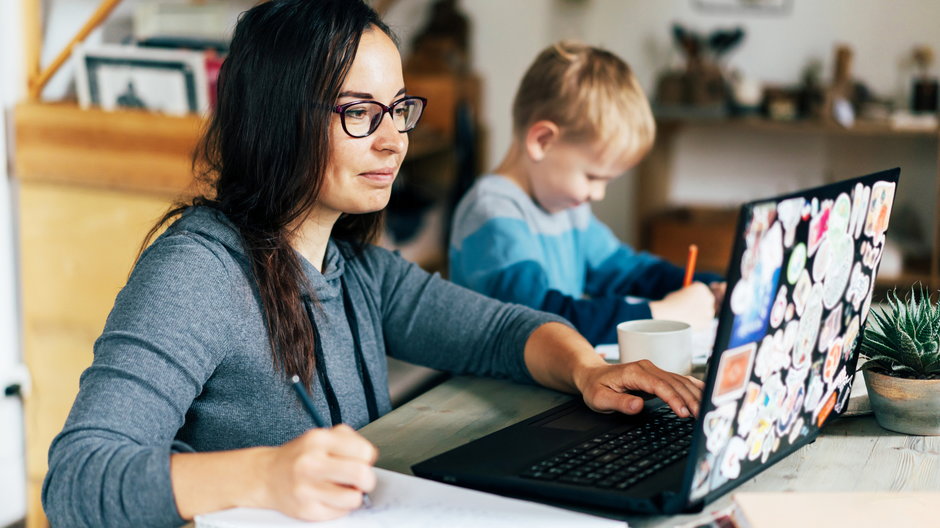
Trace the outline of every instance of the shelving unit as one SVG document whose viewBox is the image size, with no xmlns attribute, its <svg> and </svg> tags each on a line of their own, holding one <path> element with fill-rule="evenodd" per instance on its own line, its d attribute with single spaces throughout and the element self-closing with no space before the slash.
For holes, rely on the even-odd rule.
<svg viewBox="0 0 940 528">
<path fill-rule="evenodd" d="M 736 209 L 698 211 L 693 208 L 677 216 L 668 214 L 678 206 L 669 201 L 672 184 L 672 160 L 675 153 L 675 139 L 682 130 L 688 127 L 700 127 L 738 131 L 769 136 L 776 134 L 809 135 L 817 136 L 822 140 L 829 137 L 864 138 L 897 138 L 926 139 L 937 145 L 933 188 L 923 190 L 937 197 L 931 214 L 932 246 L 929 262 L 908 262 L 900 276 L 876 279 L 876 288 L 881 292 L 897 285 L 901 289 L 908 288 L 916 282 L 921 282 L 935 290 L 940 288 L 940 212 L 935 204 L 940 204 L 940 129 L 920 130 L 896 129 L 887 124 L 861 121 L 848 129 L 833 123 L 808 121 L 778 122 L 760 118 L 728 119 L 658 120 L 657 139 L 653 149 L 640 166 L 637 180 L 634 206 L 635 214 L 634 220 L 640 231 L 640 247 L 682 263 L 690 240 L 709 240 L 699 258 L 712 263 L 712 268 L 718 269 L 730 255 Z"/>
</svg>

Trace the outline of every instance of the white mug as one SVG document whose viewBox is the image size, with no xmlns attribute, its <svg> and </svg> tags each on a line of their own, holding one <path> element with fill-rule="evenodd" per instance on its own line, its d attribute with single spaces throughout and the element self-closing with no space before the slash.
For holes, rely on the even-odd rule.
<svg viewBox="0 0 940 528">
<path fill-rule="evenodd" d="M 643 319 L 623 322 L 617 325 L 618 343 L 621 363 L 633 362 L 645 359 L 650 361 L 660 369 L 684 375 L 691 374 L 692 344 L 692 330 L 690 325 L 683 322 L 667 320 Z"/>
</svg>

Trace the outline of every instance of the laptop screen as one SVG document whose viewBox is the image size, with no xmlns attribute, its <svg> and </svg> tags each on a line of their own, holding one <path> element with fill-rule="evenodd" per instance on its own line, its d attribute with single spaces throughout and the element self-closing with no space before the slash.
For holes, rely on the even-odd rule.
<svg viewBox="0 0 940 528">
<path fill-rule="evenodd" d="M 813 439 L 826 422 L 846 409 L 857 362 L 856 344 L 870 306 L 900 169 L 891 170 L 771 199 L 752 202 L 742 206 L 713 355 L 710 360 L 702 411 L 703 417 L 693 443 L 695 465 L 686 476 L 691 502 L 717 497 Z"/>
</svg>

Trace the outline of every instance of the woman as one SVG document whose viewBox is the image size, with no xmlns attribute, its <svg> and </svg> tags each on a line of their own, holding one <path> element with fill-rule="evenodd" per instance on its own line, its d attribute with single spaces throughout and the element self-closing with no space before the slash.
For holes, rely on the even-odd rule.
<svg viewBox="0 0 940 528">
<path fill-rule="evenodd" d="M 338 518 L 361 505 L 362 493 L 374 488 L 375 447 L 353 430 L 390 411 L 385 354 L 456 373 L 501 376 L 583 395 L 588 404 L 600 411 L 639 412 L 641 401 L 622 392 L 631 388 L 658 394 L 683 416 L 697 413 L 702 383 L 656 369 L 649 363 L 607 366 L 583 338 L 553 316 L 484 298 L 426 273 L 392 253 L 366 244 L 374 235 L 408 144 L 407 131 L 416 126 L 424 101 L 407 95 L 397 49 L 377 15 L 359 0 L 284 0 L 260 4 L 241 17 L 220 76 L 218 105 L 200 151 L 214 192 L 169 212 L 160 224 L 180 216 L 140 257 L 96 344 L 94 363 L 82 376 L 80 391 L 64 429 L 53 442 L 42 501 L 54 526 L 176 526 L 201 513 L 237 506 L 268 507 L 305 520 Z M 336 426 L 316 430 L 288 381 L 296 374 L 306 383 L 316 407 Z"/>
</svg>

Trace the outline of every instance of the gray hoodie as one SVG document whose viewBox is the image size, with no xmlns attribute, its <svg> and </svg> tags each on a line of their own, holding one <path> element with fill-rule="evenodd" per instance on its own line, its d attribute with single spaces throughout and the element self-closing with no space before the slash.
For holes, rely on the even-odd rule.
<svg viewBox="0 0 940 528">
<path fill-rule="evenodd" d="M 52 442 L 42 499 L 52 526 L 176 526 L 184 523 L 175 506 L 168 462 L 171 452 L 211 451 L 283 444 L 314 426 L 285 377 L 273 364 L 256 287 L 237 232 L 224 215 L 207 207 L 191 208 L 144 252 L 119 296 L 94 349 L 94 362 L 82 375 L 78 395 L 62 432 Z M 394 253 L 371 246 L 356 255 L 346 243 L 330 241 L 322 274 L 303 259 L 304 270 L 316 294 L 317 304 L 304 299 L 321 341 L 323 356 L 317 364 L 327 380 L 312 379 L 313 400 L 321 414 L 359 428 L 369 422 L 365 385 L 371 380 L 377 414 L 390 411 L 385 355 L 455 373 L 502 377 L 532 383 L 521 353 L 528 337 L 539 325 L 561 318 L 489 299 L 429 274 Z M 345 282 L 356 324 L 349 325 L 341 283 Z M 365 368 L 357 368 L 353 328 L 360 339 Z"/>
</svg>

